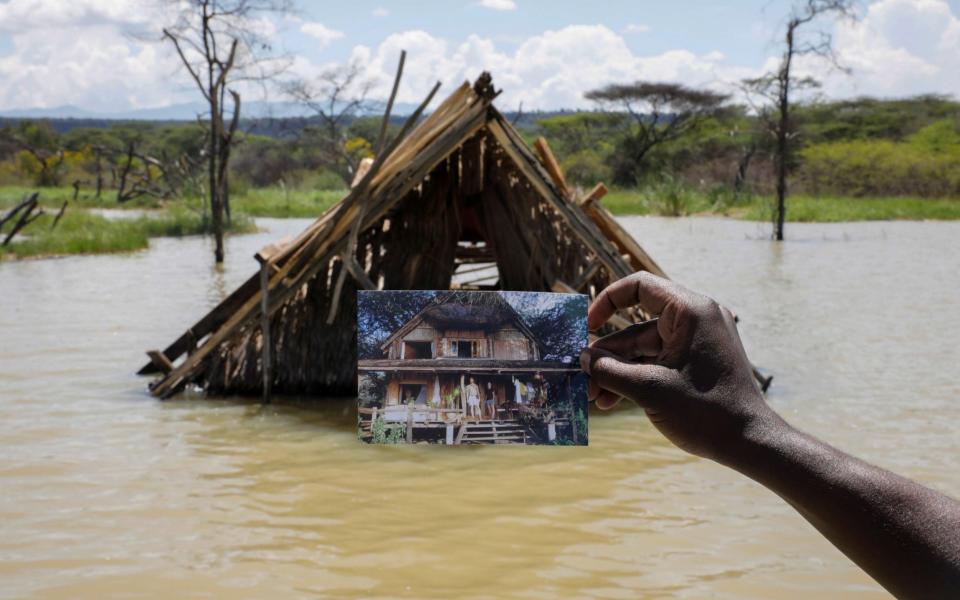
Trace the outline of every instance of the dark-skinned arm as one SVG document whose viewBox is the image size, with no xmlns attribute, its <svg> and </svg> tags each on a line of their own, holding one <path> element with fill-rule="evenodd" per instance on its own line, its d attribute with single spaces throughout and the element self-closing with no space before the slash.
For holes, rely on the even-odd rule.
<svg viewBox="0 0 960 600">
<path fill-rule="evenodd" d="M 960 504 L 952 498 L 846 454 L 790 426 L 768 406 L 754 378 L 731 312 L 710 299 L 650 273 L 639 273 L 614 283 L 597 296 L 589 311 L 589 327 L 596 330 L 618 310 L 639 305 L 657 318 L 599 339 L 581 354 L 581 364 L 590 377 L 590 396 L 602 410 L 612 407 L 622 396 L 638 402 L 653 423 L 672 443 L 689 452 L 732 468 L 777 493 L 852 560 L 894 595 L 909 598 L 960 597 Z"/>
</svg>

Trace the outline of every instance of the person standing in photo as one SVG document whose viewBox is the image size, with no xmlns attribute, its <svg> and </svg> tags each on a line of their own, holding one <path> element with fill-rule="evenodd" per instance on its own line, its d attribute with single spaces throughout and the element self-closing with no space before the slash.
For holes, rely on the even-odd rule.
<svg viewBox="0 0 960 600">
<path fill-rule="evenodd" d="M 485 408 L 490 420 L 496 420 L 496 392 L 491 381 L 487 381 L 485 389 Z"/>
<path fill-rule="evenodd" d="M 473 377 L 469 378 L 469 383 L 465 388 L 470 416 L 480 419 L 480 390 Z"/>
</svg>

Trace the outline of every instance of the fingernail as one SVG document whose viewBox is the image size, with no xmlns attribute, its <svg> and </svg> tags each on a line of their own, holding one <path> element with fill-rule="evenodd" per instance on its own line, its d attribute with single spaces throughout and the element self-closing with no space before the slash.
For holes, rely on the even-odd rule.
<svg viewBox="0 0 960 600">
<path fill-rule="evenodd" d="M 589 375 L 590 373 L 590 353 L 588 348 L 584 348 L 581 352 L 579 358 L 581 367 L 584 372 Z"/>
</svg>

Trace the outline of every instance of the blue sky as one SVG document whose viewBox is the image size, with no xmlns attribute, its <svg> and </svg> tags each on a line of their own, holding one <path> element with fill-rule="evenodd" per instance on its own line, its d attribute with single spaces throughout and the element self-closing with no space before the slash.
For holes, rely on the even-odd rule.
<svg viewBox="0 0 960 600">
<path fill-rule="evenodd" d="M 422 29 L 434 35 L 462 40 L 472 33 L 487 36 L 507 47 L 515 47 L 529 36 L 575 24 L 602 24 L 615 31 L 624 32 L 628 44 L 634 52 L 657 53 L 681 47 L 700 53 L 719 50 L 738 62 L 755 62 L 763 56 L 760 51 L 771 39 L 767 27 L 783 19 L 783 3 L 766 0 L 737 0 L 726 2 L 691 0 L 683 2 L 643 1 L 609 1 L 600 3 L 577 1 L 518 1 L 516 10 L 509 11 L 489 10 L 478 3 L 429 0 L 417 2 L 351 2 L 351 11 L 337 14 L 318 3 L 305 3 L 301 8 L 304 17 L 321 22 L 333 29 L 345 32 L 346 37 L 322 53 L 332 59 L 343 57 L 343 49 L 350 44 L 376 45 L 389 35 L 400 31 Z M 373 11 L 379 8 L 389 12 L 385 16 L 373 17 Z M 630 24 L 644 31 L 625 32 Z M 308 44 L 301 49 L 308 52 Z"/>
<path fill-rule="evenodd" d="M 508 108 L 522 102 L 526 108 L 590 107 L 582 94 L 589 89 L 615 81 L 670 80 L 731 92 L 739 79 L 756 75 L 776 64 L 778 34 L 792 3 L 782 0 L 592 2 L 516 0 L 376 1 L 358 0 L 347 3 L 300 2 L 295 16 L 262 19 L 264 35 L 293 59 L 287 77 L 309 79 L 349 60 L 361 65 L 375 95 L 385 96 L 401 48 L 409 54 L 401 101 L 418 101 L 438 78 L 447 90 L 489 68 L 504 93 L 500 102 Z M 0 0 L 0 110 L 69 105 L 105 112 L 164 106 L 196 99 L 169 46 L 156 42 L 160 26 L 171 18 L 171 12 L 158 10 L 156 0 Z M 930 92 L 954 94 L 960 91 L 960 0 L 871 0 L 858 4 L 858 22 L 823 21 L 820 27 L 834 34 L 841 61 L 853 71 L 849 77 L 813 60 L 800 61 L 799 71 L 823 79 L 825 95 L 836 97 L 858 95 L 901 96 Z M 270 99 L 282 99 L 275 88 Z"/>
</svg>

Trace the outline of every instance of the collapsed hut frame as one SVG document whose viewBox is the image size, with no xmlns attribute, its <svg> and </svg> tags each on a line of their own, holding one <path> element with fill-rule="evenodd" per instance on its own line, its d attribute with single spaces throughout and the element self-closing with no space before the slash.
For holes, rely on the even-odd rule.
<svg viewBox="0 0 960 600">
<path fill-rule="evenodd" d="M 356 388 L 356 345 L 355 296 L 356 289 L 450 289 L 454 272 L 462 264 L 495 263 L 498 277 L 471 282 L 472 289 L 504 289 L 587 293 L 592 297 L 612 282 L 638 270 L 667 275 L 599 202 L 607 189 L 601 184 L 579 197 L 566 181 L 545 140 L 537 140 L 535 153 L 491 102 L 498 94 L 488 73 L 483 73 L 472 86 L 465 81 L 425 119 L 416 124 L 439 88 L 439 82 L 391 140 L 357 176 L 349 193 L 295 238 L 267 246 L 255 255 L 260 268 L 255 274 L 162 351 L 152 350 L 140 374 L 161 373 L 149 388 L 154 397 L 168 398 L 194 383 L 210 393 L 263 394 L 268 400 L 270 393 L 353 394 Z M 650 317 L 636 308 L 620 311 L 605 327 L 609 332 Z"/>
</svg>

